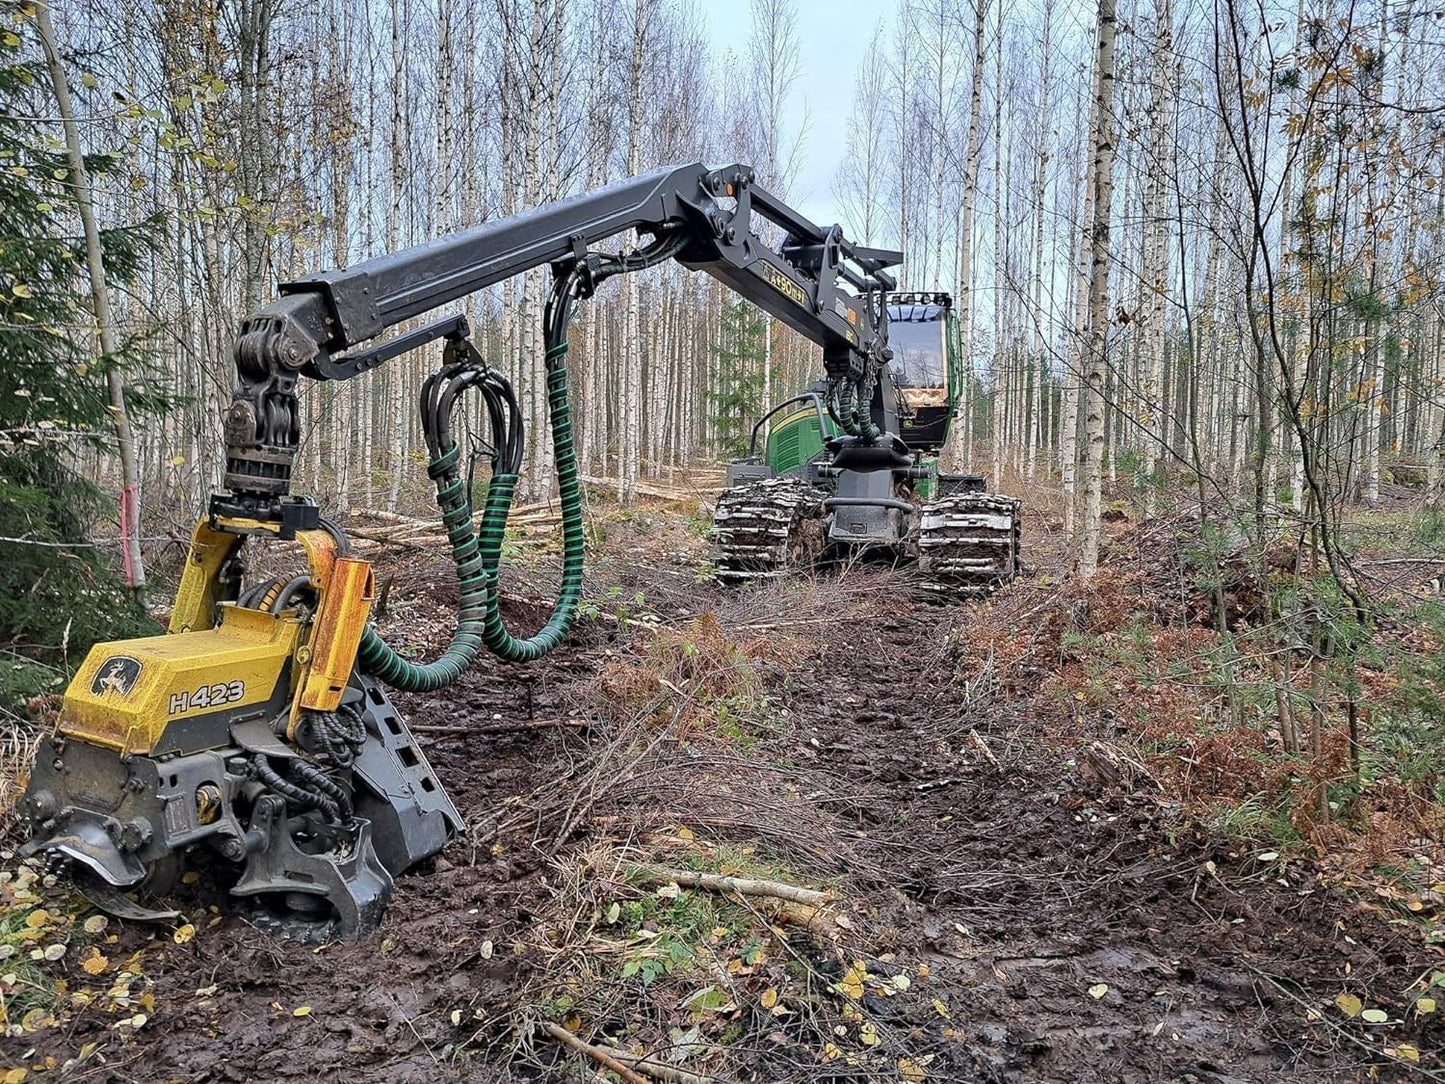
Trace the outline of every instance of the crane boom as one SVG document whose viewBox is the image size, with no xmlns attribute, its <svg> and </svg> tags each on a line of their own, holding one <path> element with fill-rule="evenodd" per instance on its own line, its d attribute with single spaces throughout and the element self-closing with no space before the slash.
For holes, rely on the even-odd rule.
<svg viewBox="0 0 1445 1084">
<path fill-rule="evenodd" d="M 888 357 L 885 297 L 895 282 L 885 269 L 902 262 L 902 253 L 853 245 L 838 226 L 821 228 L 755 182 L 754 170 L 744 164 L 713 170 L 695 163 L 664 168 L 358 264 L 282 283 L 279 298 L 244 320 L 234 349 L 238 379 L 226 426 L 228 498 L 220 498 L 222 510 L 273 519 L 289 491 L 290 471 L 300 436 L 295 394 L 297 375 L 325 381 L 351 378 L 431 338 L 466 334 L 457 318 L 367 349 L 353 350 L 399 324 L 434 311 L 514 275 L 542 266 L 579 269 L 583 297 L 591 293 L 600 255 L 590 247 L 633 230 L 669 243 L 670 255 L 687 268 L 705 271 L 820 346 L 829 379 L 856 384 L 860 396 Z"/>
</svg>

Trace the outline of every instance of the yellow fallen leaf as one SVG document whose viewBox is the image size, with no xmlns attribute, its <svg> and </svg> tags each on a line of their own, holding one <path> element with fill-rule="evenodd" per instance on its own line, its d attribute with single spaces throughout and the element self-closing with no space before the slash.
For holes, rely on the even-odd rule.
<svg viewBox="0 0 1445 1084">
<path fill-rule="evenodd" d="M 864 982 L 867 977 L 866 963 L 858 959 L 839 981 L 838 988 L 841 993 L 854 1000 L 859 1000 L 863 996 Z"/>
<path fill-rule="evenodd" d="M 110 964 L 107 957 L 97 951 L 81 961 L 81 967 L 86 973 L 94 976 L 102 974 Z"/>
<path fill-rule="evenodd" d="M 872 1022 L 866 1022 L 861 1027 L 859 1033 L 860 1042 L 867 1046 L 875 1046 L 879 1044 L 880 1040 L 876 1027 Z"/>
<path fill-rule="evenodd" d="M 1108 993 L 1109 989 L 1108 984 L 1100 983 L 1089 988 L 1088 991 L 1089 996 L 1097 1000 L 1103 997 Z"/>
<path fill-rule="evenodd" d="M 824 1047 L 819 1059 L 826 1063 L 836 1059 L 842 1055 L 842 1051 L 833 1042 L 827 1042 Z"/>
<path fill-rule="evenodd" d="M 771 1009 L 778 1003 L 778 993 L 776 989 L 770 987 L 762 993 L 760 1000 L 761 1006 L 765 1009 Z"/>
<path fill-rule="evenodd" d="M 3 1084 L 22 1084 L 27 1078 L 28 1074 L 28 1070 L 22 1067 L 18 1067 L 7 1070 L 3 1078 Z"/>
<path fill-rule="evenodd" d="M 1352 1018 L 1360 1015 L 1363 1005 L 1360 999 L 1351 993 L 1343 993 L 1334 998 L 1334 1003 L 1341 1012 Z"/>
<path fill-rule="evenodd" d="M 51 918 L 50 914 L 44 908 L 38 908 L 27 915 L 26 924 L 30 929 L 38 929 L 44 926 L 50 922 Z"/>
<path fill-rule="evenodd" d="M 193 924 L 186 923 L 174 931 L 172 938 L 173 942 L 177 944 L 184 944 L 189 942 L 195 937 L 196 929 Z"/>
<path fill-rule="evenodd" d="M 1401 1059 L 1417 1063 L 1420 1059 L 1420 1055 L 1418 1049 L 1414 1046 L 1410 1044 L 1399 1044 L 1392 1049 L 1387 1048 L 1385 1052 Z"/>
<path fill-rule="evenodd" d="M 1367 1023 L 1380 1024 L 1386 1023 L 1389 1019 L 1388 1015 L 1385 1011 L 1375 1008 L 1367 1009 L 1360 1013 L 1360 1018 Z"/>
<path fill-rule="evenodd" d="M 935 1010 L 943 1019 L 951 1021 L 951 1015 L 947 1006 L 940 999 L 934 999 L 931 1004 Z"/>
<path fill-rule="evenodd" d="M 1433 1014 L 1436 1010 L 1437 1004 L 1434 998 L 1428 997 L 1421 997 L 1415 1003 L 1416 1012 L 1420 1014 Z"/>
<path fill-rule="evenodd" d="M 931 974 L 931 967 L 927 964 L 918 964 L 917 973 L 920 978 L 928 978 Z"/>
<path fill-rule="evenodd" d="M 685 827 L 680 827 L 677 834 L 679 839 L 686 841 L 691 841 L 695 838 L 693 833 L 689 828 Z"/>
<path fill-rule="evenodd" d="M 302 1006 L 295 1008 L 292 1012 L 293 1017 L 302 1017 L 309 1016 L 312 1012 L 312 1008 L 309 1006 Z"/>
<path fill-rule="evenodd" d="M 899 1072 L 903 1079 L 910 1082 L 919 1082 L 927 1079 L 927 1070 L 920 1065 L 904 1057 L 898 1063 Z"/>
<path fill-rule="evenodd" d="M 92 915 L 83 922 L 83 928 L 86 933 L 93 934 L 98 934 L 104 931 L 108 924 L 108 919 L 103 915 Z"/>
<path fill-rule="evenodd" d="M 33 290 L 28 284 L 18 283 L 13 286 L 11 291 L 14 296 L 28 299 L 34 296 Z"/>
<path fill-rule="evenodd" d="M 182 877 L 182 883 L 186 885 L 196 885 L 200 880 L 200 873 L 196 871 L 192 870 L 184 873 Z M 172 463 L 178 465 L 185 462 L 184 456 L 178 456 L 172 458 Z"/>
<path fill-rule="evenodd" d="M 46 1010 L 42 1008 L 33 1008 L 24 1014 L 20 1023 L 21 1028 L 26 1032 L 33 1032 L 39 1028 L 47 1016 Z"/>
<path fill-rule="evenodd" d="M 453 1009 L 450 1015 L 450 1020 L 453 1026 L 459 1026 L 462 1019 L 462 1011 L 459 1009 Z"/>
</svg>

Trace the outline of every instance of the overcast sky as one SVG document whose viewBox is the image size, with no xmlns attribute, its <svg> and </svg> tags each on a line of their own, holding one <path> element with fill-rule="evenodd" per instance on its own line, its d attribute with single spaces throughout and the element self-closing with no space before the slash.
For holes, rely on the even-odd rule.
<svg viewBox="0 0 1445 1084">
<path fill-rule="evenodd" d="M 790 193 L 790 203 L 815 222 L 826 227 L 843 219 L 832 192 L 832 181 L 847 147 L 846 125 L 852 102 L 855 74 L 879 23 L 891 27 L 898 0 L 794 0 L 797 8 L 800 70 L 789 112 L 789 139 L 806 114 L 808 125 L 798 172 Z M 744 59 L 750 30 L 749 5 L 741 0 L 698 0 L 699 7 L 709 26 L 716 55 L 729 51 Z M 857 234 L 849 223 L 842 222 L 847 233 Z"/>
</svg>

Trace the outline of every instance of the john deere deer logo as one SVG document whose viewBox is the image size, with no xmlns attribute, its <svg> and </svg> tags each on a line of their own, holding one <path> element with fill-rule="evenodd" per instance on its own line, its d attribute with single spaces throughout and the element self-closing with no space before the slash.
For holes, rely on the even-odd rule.
<svg viewBox="0 0 1445 1084">
<path fill-rule="evenodd" d="M 91 690 L 94 695 L 101 696 L 111 692 L 122 698 L 129 694 L 140 674 L 141 666 L 140 661 L 128 656 L 115 656 L 106 660 L 101 666 L 92 682 Z"/>
</svg>

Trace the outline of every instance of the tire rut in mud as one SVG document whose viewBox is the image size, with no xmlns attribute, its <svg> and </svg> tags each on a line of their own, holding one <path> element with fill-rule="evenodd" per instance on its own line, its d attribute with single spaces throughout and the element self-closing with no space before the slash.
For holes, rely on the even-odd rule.
<svg viewBox="0 0 1445 1084">
<path fill-rule="evenodd" d="M 1355 909 L 1306 869 L 1289 868 L 1283 884 L 1256 876 L 1247 856 L 1178 826 L 1178 809 L 1155 792 L 1091 794 L 1072 764 L 1068 735 L 1048 734 L 1030 722 L 1028 702 L 961 704 L 949 640 L 968 633 L 967 610 L 955 610 L 955 626 L 940 629 L 936 612 L 894 611 L 870 624 L 835 630 L 825 666 L 801 690 L 817 763 L 848 788 L 876 862 L 895 876 L 874 888 L 870 903 L 906 951 L 928 964 L 957 1041 L 945 1059 L 958 1080 L 1318 1080 L 1321 1072 L 1353 1077 L 1371 1063 L 1364 1052 L 1305 1022 L 1306 1007 L 1327 1005 L 1345 982 L 1390 1006 L 1437 957 L 1405 933 Z"/>
<path fill-rule="evenodd" d="M 1240 861 L 1188 832 L 1171 842 L 1176 811 L 1153 792 L 1090 794 L 1070 764 L 1069 738 L 1032 724 L 1027 700 L 966 703 L 954 677 L 954 638 L 968 635 L 969 611 L 910 605 L 893 591 L 873 619 L 828 627 L 789 677 L 790 759 L 833 781 L 816 799 L 851 809 L 856 848 L 868 861 L 852 879 L 863 922 L 907 965 L 926 964 L 928 993 L 948 1008 L 948 1021 L 929 1009 L 895 1022 L 928 1038 L 933 1080 L 1314 1080 L 1355 1076 L 1367 1059 L 1307 1024 L 1289 992 L 1315 1006 L 1330 1001 L 1348 963 L 1351 987 L 1388 1005 L 1429 962 L 1420 947 L 1376 920 L 1360 915 L 1301 869 L 1284 886 L 1245 880 Z M 539 947 L 524 942 L 551 898 L 529 824 L 490 839 L 499 808 L 510 808 L 586 751 L 585 739 L 563 731 L 533 730 L 500 735 L 426 737 L 428 757 L 474 830 L 425 868 L 402 878 L 381 930 L 360 942 L 318 950 L 271 941 L 229 913 L 189 944 L 147 943 L 137 927 L 126 928 L 124 948 L 147 948 L 156 1001 L 151 1023 L 112 1055 L 116 1071 L 133 1079 L 250 1080 L 341 1078 L 362 1081 L 497 1080 L 483 1048 L 458 1057 L 455 1045 L 502 1015 L 542 960 Z M 624 650 L 611 626 L 593 621 L 541 666 L 517 667 L 486 660 L 449 696 L 399 698 L 402 712 L 416 725 L 451 727 L 506 718 L 560 719 L 609 651 Z M 708 604 L 705 590 L 655 591 L 664 617 Z M 90 1019 L 69 1037 L 75 1044 L 110 1037 L 106 1020 Z M 804 1079 L 860 1079 L 836 1065 Z M 482 1017 L 451 1023 L 458 1004 L 476 1005 Z M 529 610 L 513 615 L 523 627 L 542 616 Z"/>
</svg>

